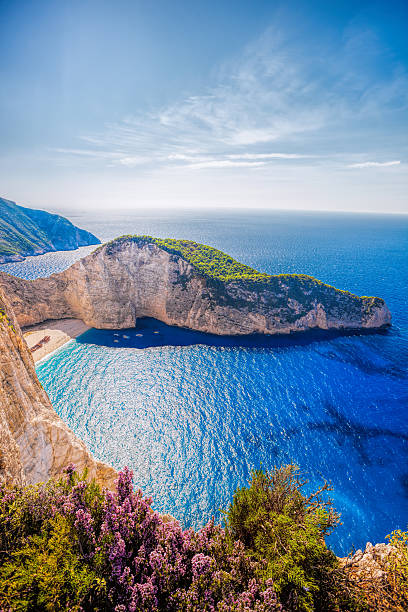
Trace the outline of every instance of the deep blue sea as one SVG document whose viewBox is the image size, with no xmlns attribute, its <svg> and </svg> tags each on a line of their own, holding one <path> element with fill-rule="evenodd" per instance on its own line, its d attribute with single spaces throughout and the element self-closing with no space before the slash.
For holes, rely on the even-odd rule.
<svg viewBox="0 0 408 612">
<path fill-rule="evenodd" d="M 95 456 L 119 468 L 128 465 L 134 470 L 136 484 L 154 498 L 154 508 L 174 514 L 184 526 L 200 526 L 213 515 L 221 522 L 220 508 L 226 508 L 236 487 L 246 483 L 252 469 L 296 462 L 309 477 L 311 489 L 330 479 L 335 507 L 342 513 L 342 524 L 328 541 L 338 554 L 364 546 L 367 541 L 382 541 L 391 530 L 408 526 L 408 216 L 313 213 L 197 212 L 184 213 L 69 215 L 71 220 L 105 240 L 130 233 L 191 239 L 211 245 L 260 270 L 269 273 L 302 272 L 358 294 L 382 296 L 393 314 L 393 327 L 385 333 L 343 336 L 311 334 L 289 338 L 256 338 L 232 340 L 169 327 L 152 319 L 140 320 L 136 329 L 116 331 L 90 330 L 37 365 L 38 375 L 60 416 L 84 440 Z M 95 247 L 70 252 L 53 253 L 0 267 L 7 272 L 31 279 L 62 270 Z"/>
</svg>

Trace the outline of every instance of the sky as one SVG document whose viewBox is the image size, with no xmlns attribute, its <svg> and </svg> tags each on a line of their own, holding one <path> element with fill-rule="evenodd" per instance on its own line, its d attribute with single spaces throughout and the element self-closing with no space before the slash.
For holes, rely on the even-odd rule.
<svg viewBox="0 0 408 612">
<path fill-rule="evenodd" d="M 208 207 L 363 211 L 370 212 L 408 212 L 408 4 L 405 0 L 325 0 L 248 1 L 144 0 L 0 0 L 0 195 L 28 206 L 56 210 L 139 210 Z"/>
</svg>

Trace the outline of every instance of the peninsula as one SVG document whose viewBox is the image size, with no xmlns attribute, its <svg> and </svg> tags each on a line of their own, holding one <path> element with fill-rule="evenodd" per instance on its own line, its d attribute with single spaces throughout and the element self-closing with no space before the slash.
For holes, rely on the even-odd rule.
<svg viewBox="0 0 408 612">
<path fill-rule="evenodd" d="M 121 329 L 133 327 L 139 317 L 153 317 L 167 324 L 222 335 L 267 334 L 285 334 L 313 329 L 341 330 L 377 329 L 391 324 L 391 315 L 383 299 L 376 297 L 359 297 L 349 292 L 337 289 L 312 277 L 300 274 L 267 275 L 236 261 L 229 256 L 211 247 L 185 240 L 161 239 L 144 236 L 123 236 L 101 246 L 63 272 L 42 279 L 26 280 L 0 273 L 0 281 L 21 327 L 31 326 L 48 320 L 81 319 L 87 326 L 104 329 Z"/>
<path fill-rule="evenodd" d="M 59 319 L 74 327 L 73 316 L 87 324 L 107 328 L 133 326 L 139 316 L 154 316 L 168 323 L 218 333 L 288 333 L 316 327 L 343 329 L 373 329 L 390 324 L 391 316 L 382 298 L 356 296 L 303 275 L 270 276 L 258 272 L 209 247 L 186 241 L 164 240 L 140 237 L 123 237 L 101 247 L 60 274 L 30 282 L 0 272 L 0 482 L 4 537 L 3 572 L 0 581 L 0 601 L 34 601 L 33 608 L 52 592 L 53 601 L 86 604 L 95 609 L 95 592 L 100 599 L 99 609 L 119 609 L 116 602 L 132 602 L 132 609 L 161 610 L 165 605 L 151 605 L 150 595 L 165 603 L 167 609 L 181 609 L 190 596 L 198 603 L 190 610 L 199 610 L 208 593 L 230 605 L 233 587 L 247 608 L 266 611 L 294 610 L 288 602 L 303 601 L 295 610 L 349 610 L 372 609 L 365 601 L 377 601 L 377 597 L 406 602 L 405 578 L 399 578 L 400 560 L 406 559 L 406 533 L 394 532 L 390 544 L 369 545 L 352 556 L 338 560 L 325 543 L 325 535 L 338 523 L 338 516 L 320 497 L 326 486 L 310 496 L 303 496 L 296 466 L 290 464 L 271 473 L 254 472 L 248 490 L 238 489 L 227 511 L 227 531 L 211 522 L 200 531 L 184 531 L 174 518 L 154 512 L 140 491 L 134 494 L 129 469 L 117 474 L 114 469 L 95 459 L 83 443 L 57 415 L 37 377 L 31 353 L 19 326 L 48 321 L 40 336 L 57 327 L 48 319 Z M 30 571 L 20 571 L 22 551 L 31 564 Z M 73 464 L 95 482 L 88 483 L 73 472 Z M 253 526 L 261 525 L 263 540 L 252 536 Z M 72 589 L 72 576 L 80 576 L 81 589 Z M 163 566 L 172 581 L 162 582 Z M 200 584 L 205 584 L 205 595 L 196 596 Z M 180 559 L 189 564 L 179 575 Z M 57 583 L 56 595 L 47 585 Z M 264 582 L 265 567 L 272 578 Z M 206 583 L 207 577 L 216 576 L 216 582 Z M 26 487 L 50 479 L 46 485 Z M 96 591 L 93 584 L 109 585 Z M 162 550 L 170 550 L 171 556 L 164 558 Z M 60 566 L 64 581 L 56 572 Z M 32 526 L 42 527 L 39 535 Z"/>
<path fill-rule="evenodd" d="M 39 255 L 56 250 L 72 250 L 82 246 L 95 245 L 99 244 L 100 240 L 88 231 L 78 228 L 65 218 L 59 215 L 20 206 L 9 200 L 0 198 L 0 264 L 11 262 L 22 261 L 26 256 Z"/>
</svg>

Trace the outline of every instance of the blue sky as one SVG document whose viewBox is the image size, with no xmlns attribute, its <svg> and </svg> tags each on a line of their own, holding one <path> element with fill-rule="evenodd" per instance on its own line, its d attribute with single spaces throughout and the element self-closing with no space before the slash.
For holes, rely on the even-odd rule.
<svg viewBox="0 0 408 612">
<path fill-rule="evenodd" d="M 243 207 L 408 212 L 408 4 L 404 1 L 286 1 L 214 1 L 60 0 L 41 1 L 0 0 L 0 67 L 3 87 L 0 96 L 0 173 L 1 195 L 31 206 L 60 210 L 76 208 Z"/>
</svg>

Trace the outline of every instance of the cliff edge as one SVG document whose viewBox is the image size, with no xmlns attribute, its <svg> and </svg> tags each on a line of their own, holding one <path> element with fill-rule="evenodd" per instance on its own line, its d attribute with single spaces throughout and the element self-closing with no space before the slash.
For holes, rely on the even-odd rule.
<svg viewBox="0 0 408 612">
<path fill-rule="evenodd" d="M 46 278 L 29 281 L 0 273 L 0 280 L 21 326 L 36 324 L 48 319 L 79 318 L 91 327 L 113 329 L 134 327 L 138 317 L 153 317 L 168 324 L 221 335 L 259 334 L 281 334 L 308 330 L 313 328 L 342 330 L 375 329 L 390 325 L 391 315 L 383 299 L 375 297 L 359 297 L 346 291 L 339 290 L 310 276 L 293 274 L 266 275 L 238 262 L 220 251 L 191 241 L 152 238 L 148 236 L 124 236 L 102 246 L 64 271 Z"/>
<path fill-rule="evenodd" d="M 112 468 L 94 459 L 85 446 L 59 417 L 54 410 L 46 393 L 42 387 L 35 372 L 34 363 L 8 300 L 0 288 L 0 483 L 31 484 L 46 480 L 58 474 L 70 463 L 74 463 L 79 471 L 88 468 L 89 477 L 94 477 L 101 485 L 111 487 L 117 474 Z"/>
</svg>

